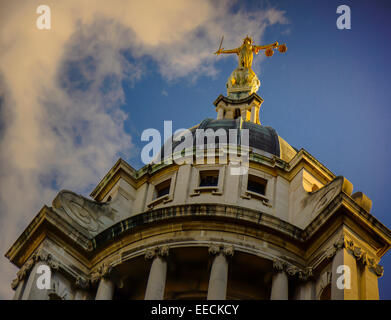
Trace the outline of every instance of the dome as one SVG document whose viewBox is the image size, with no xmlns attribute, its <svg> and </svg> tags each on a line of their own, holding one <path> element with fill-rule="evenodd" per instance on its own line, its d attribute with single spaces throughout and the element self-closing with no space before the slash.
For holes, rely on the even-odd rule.
<svg viewBox="0 0 391 320">
<path fill-rule="evenodd" d="M 209 118 L 204 120 L 199 124 L 189 129 L 193 137 L 193 146 L 197 146 L 196 131 L 198 129 L 202 129 L 204 130 L 211 129 L 215 132 L 220 129 L 225 130 L 228 138 L 230 129 L 237 129 L 238 135 L 237 140 L 239 145 L 241 144 L 240 135 L 240 129 L 249 129 L 249 144 L 250 150 L 255 153 L 262 154 L 269 157 L 276 156 L 286 161 L 290 161 L 296 153 L 296 150 L 292 147 L 284 140 L 279 136 L 274 128 L 246 121 L 241 122 L 241 118 L 233 119 L 211 119 Z M 172 146 L 173 151 L 176 147 L 184 141 L 184 137 L 179 141 L 173 141 L 171 136 Z M 204 145 L 207 144 L 207 137 L 205 136 L 202 142 Z M 215 141 L 216 146 L 218 146 L 219 140 L 216 136 Z M 164 148 L 161 149 L 161 154 L 164 154 Z"/>
</svg>

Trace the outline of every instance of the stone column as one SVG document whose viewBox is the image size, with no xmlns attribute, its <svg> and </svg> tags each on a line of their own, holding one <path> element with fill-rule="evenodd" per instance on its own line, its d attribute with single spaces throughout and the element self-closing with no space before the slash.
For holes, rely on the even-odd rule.
<svg viewBox="0 0 391 320">
<path fill-rule="evenodd" d="M 228 264 L 227 257 L 233 255 L 234 251 L 233 247 L 225 247 L 213 245 L 209 249 L 209 253 L 215 255 L 212 266 L 210 276 L 208 290 L 207 300 L 225 300 L 226 298 L 227 287 L 228 273 Z"/>
<path fill-rule="evenodd" d="M 16 278 L 12 281 L 11 286 L 14 291 L 15 289 L 14 297 L 13 295 L 13 300 L 21 300 L 23 295 L 31 268 L 33 267 L 35 263 L 34 258 L 29 258 L 31 259 L 27 260 L 17 273 Z"/>
<path fill-rule="evenodd" d="M 240 110 L 241 114 L 241 117 L 243 121 L 246 121 L 247 114 L 247 110 L 244 108 Z"/>
<path fill-rule="evenodd" d="M 89 300 L 90 298 L 87 292 L 87 291 L 90 287 L 90 281 L 81 277 L 78 277 L 75 282 L 75 286 L 76 286 L 73 297 L 73 300 Z"/>
<path fill-rule="evenodd" d="M 113 299 L 114 291 L 115 286 L 113 281 L 112 280 L 108 278 L 102 277 L 100 280 L 95 300 L 111 300 Z"/>
<path fill-rule="evenodd" d="M 37 272 L 38 268 L 42 265 L 46 265 L 44 261 L 40 261 L 35 264 L 30 273 L 27 280 L 25 288 L 23 293 L 22 300 L 48 300 L 49 298 L 48 294 L 47 293 L 47 289 L 39 289 L 37 286 L 37 281 L 39 276 L 40 276 Z"/>
<path fill-rule="evenodd" d="M 251 122 L 256 123 L 256 110 L 255 106 L 252 106 L 251 111 Z"/>
<path fill-rule="evenodd" d="M 168 248 L 166 245 L 165 247 L 155 248 L 147 250 L 145 256 L 146 259 L 153 259 L 149 274 L 147 286 L 145 294 L 145 300 L 163 300 L 164 296 L 166 279 L 167 269 L 167 262 L 165 257 L 168 256 Z"/>
<path fill-rule="evenodd" d="M 347 244 L 350 242 L 343 234 L 333 245 L 328 256 L 333 258 L 332 263 L 331 293 L 331 300 L 355 300 L 359 299 L 358 277 L 356 260 L 354 256 L 347 251 Z"/>
<path fill-rule="evenodd" d="M 273 300 L 288 300 L 288 276 L 285 271 L 285 263 L 282 261 L 274 259 L 273 264 L 273 268 L 274 272 L 272 280 L 271 296 L 270 299 Z"/>
<path fill-rule="evenodd" d="M 361 289 L 362 293 L 361 295 L 361 299 L 366 300 L 379 300 L 378 277 L 382 276 L 383 274 L 383 269 L 382 267 L 377 265 L 373 267 L 369 267 L 368 265 L 364 265 L 361 272 L 362 272 L 361 279 Z"/>
<path fill-rule="evenodd" d="M 315 300 L 316 298 L 315 287 L 315 282 L 313 278 L 312 268 L 311 267 L 307 267 L 307 268 L 301 270 L 297 269 L 296 275 L 299 281 L 294 294 L 294 299 L 297 300 Z M 289 271 L 288 274 L 289 276 Z"/>
<path fill-rule="evenodd" d="M 54 260 L 51 254 L 44 251 L 40 251 L 35 253 L 29 261 L 31 271 L 26 281 L 25 287 L 22 296 L 19 298 L 22 300 L 49 300 L 48 289 L 39 289 L 37 283 L 38 277 L 42 275 L 37 273 L 39 267 L 42 265 L 48 266 L 50 269 L 52 279 L 49 281 L 53 282 L 53 272 L 59 269 L 59 265 L 57 261 Z M 52 287 L 52 282 L 50 286 Z"/>
<path fill-rule="evenodd" d="M 217 112 L 218 112 L 217 116 L 217 120 L 220 120 L 224 118 L 224 109 L 221 107 L 220 107 Z"/>
<path fill-rule="evenodd" d="M 115 285 L 113 280 L 111 276 L 112 272 L 112 266 L 108 264 L 104 263 L 103 262 L 92 274 L 92 283 L 97 283 L 95 282 L 99 281 L 99 283 L 97 291 L 95 298 L 95 300 L 112 300 L 114 295 Z"/>
<path fill-rule="evenodd" d="M 25 285 L 25 280 L 23 279 L 20 280 L 19 279 L 17 283 L 12 282 L 14 283 L 13 284 L 12 286 L 15 290 L 14 297 L 13 295 L 13 300 L 20 300 L 22 296 Z"/>
<path fill-rule="evenodd" d="M 307 280 L 307 281 L 300 283 L 296 291 L 295 296 L 295 300 L 315 300 L 315 284 L 313 280 Z"/>
</svg>

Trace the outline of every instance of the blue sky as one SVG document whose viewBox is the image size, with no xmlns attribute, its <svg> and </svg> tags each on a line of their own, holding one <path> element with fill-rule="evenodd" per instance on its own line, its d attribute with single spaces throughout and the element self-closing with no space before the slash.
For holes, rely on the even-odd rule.
<svg viewBox="0 0 391 320">
<path fill-rule="evenodd" d="M 153 127 L 163 132 L 163 120 L 172 120 L 174 129 L 191 127 L 205 119 L 217 117 L 212 102 L 221 94 L 226 94 L 225 82 L 237 63 L 236 57 L 213 56 L 223 34 L 225 48 L 236 47 L 247 33 L 262 44 L 278 41 L 287 44 L 288 50 L 285 54 L 276 53 L 273 57 L 254 56 L 254 68 L 261 82 L 258 93 L 264 100 L 260 115 L 261 123 L 275 128 L 280 136 L 298 149 L 304 148 L 337 175 L 343 175 L 354 184 L 354 191 L 362 191 L 373 200 L 372 213 L 386 226 L 391 227 L 391 217 L 388 213 L 388 186 L 391 176 L 387 161 L 390 156 L 390 112 L 391 91 L 389 87 L 390 63 L 391 4 L 386 1 L 303 1 L 204 1 L 137 2 L 118 0 L 110 2 L 99 0 L 92 6 L 85 1 L 45 1 L 52 8 L 52 30 L 46 32 L 38 31 L 35 26 L 35 4 L 28 0 L 0 4 L 0 57 L 0 227 L 0 249 L 4 253 L 45 203 L 49 205 L 59 189 L 70 189 L 87 195 L 120 156 L 137 169 L 142 166 L 140 152 L 144 144 L 140 138 L 143 130 Z M 381 299 L 391 299 L 391 253 L 382 258 L 385 272 L 379 283 Z M 10 297 L 9 284 L 16 271 L 2 258 L 0 280 L 0 297 Z M 342 4 L 349 5 L 351 10 L 351 30 L 338 30 L 336 7 Z M 25 194 L 24 201 L 20 201 L 20 193 Z"/>
</svg>

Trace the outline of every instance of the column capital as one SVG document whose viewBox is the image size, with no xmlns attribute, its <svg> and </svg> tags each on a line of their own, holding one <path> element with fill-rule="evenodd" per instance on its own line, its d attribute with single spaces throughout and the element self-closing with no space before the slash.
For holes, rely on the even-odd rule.
<svg viewBox="0 0 391 320">
<path fill-rule="evenodd" d="M 231 245 L 226 246 L 221 244 L 213 244 L 209 246 L 208 250 L 209 254 L 214 255 L 220 254 L 221 253 L 227 257 L 232 257 L 234 254 L 234 247 Z"/>
<path fill-rule="evenodd" d="M 303 281 L 311 280 L 313 277 L 313 268 L 311 267 L 307 267 L 303 269 L 305 270 L 300 270 L 298 274 L 299 279 Z"/>
<path fill-rule="evenodd" d="M 167 257 L 169 254 L 169 246 L 165 245 L 166 246 L 162 246 L 150 248 L 146 249 L 145 254 L 145 258 L 146 260 L 153 259 L 156 257 L 160 256 L 161 257 Z"/>
<path fill-rule="evenodd" d="M 273 270 L 277 273 L 281 272 L 285 272 L 288 276 L 292 277 L 296 277 L 300 280 L 302 281 L 306 281 L 312 277 L 313 275 L 313 268 L 311 267 L 300 268 L 294 265 L 288 263 L 282 260 L 275 258 L 273 260 Z"/>
<path fill-rule="evenodd" d="M 52 255 L 53 254 L 48 253 L 41 249 L 33 254 L 23 265 L 16 275 L 16 278 L 12 280 L 11 285 L 11 289 L 15 290 L 19 284 L 29 273 L 32 268 L 36 263 L 40 261 L 44 262 L 51 268 L 55 270 L 59 270 L 59 262 L 54 259 Z"/>
<path fill-rule="evenodd" d="M 94 283 L 98 281 L 103 278 L 108 278 L 112 271 L 112 267 L 110 264 L 106 263 L 102 263 L 101 265 L 94 270 L 91 274 L 91 282 Z"/>
<path fill-rule="evenodd" d="M 161 247 L 152 248 L 146 252 L 145 259 L 152 259 L 152 263 L 150 268 L 147 286 L 145 293 L 145 300 L 162 300 L 164 297 L 166 279 L 167 271 L 167 260 L 162 258 L 158 259 L 158 257 L 164 257 L 168 256 L 168 246 Z"/>
<path fill-rule="evenodd" d="M 273 270 L 277 272 L 280 272 L 285 271 L 287 264 L 287 263 L 279 259 L 274 258 L 273 261 Z"/>
<path fill-rule="evenodd" d="M 51 253 L 48 253 L 42 250 L 40 250 L 33 255 L 32 258 L 35 261 L 33 262 L 37 262 L 41 261 L 47 263 L 47 265 L 51 267 L 52 269 L 57 270 L 59 269 L 59 262 L 54 259 Z"/>
<path fill-rule="evenodd" d="M 28 274 L 35 263 L 35 262 L 33 258 L 28 259 L 21 268 L 16 274 L 16 278 L 12 280 L 11 285 L 11 287 L 14 291 L 22 280 L 23 281 Z"/>
<path fill-rule="evenodd" d="M 90 280 L 88 279 L 83 278 L 79 276 L 76 279 L 75 284 L 77 288 L 84 289 L 88 289 L 90 286 Z"/>
<path fill-rule="evenodd" d="M 358 262 L 367 267 L 379 277 L 383 276 L 384 269 L 381 265 L 377 264 L 375 258 L 371 257 L 370 253 L 365 251 L 360 247 L 351 239 L 345 235 L 341 235 L 326 251 L 325 255 L 327 259 L 332 259 L 336 255 L 338 251 L 342 249 L 346 249 Z"/>
<path fill-rule="evenodd" d="M 348 245 L 349 247 L 349 241 L 346 237 L 345 235 L 341 235 L 331 246 L 327 249 L 325 254 L 327 259 L 331 259 L 332 258 L 336 255 L 338 251 L 347 247 Z"/>
</svg>

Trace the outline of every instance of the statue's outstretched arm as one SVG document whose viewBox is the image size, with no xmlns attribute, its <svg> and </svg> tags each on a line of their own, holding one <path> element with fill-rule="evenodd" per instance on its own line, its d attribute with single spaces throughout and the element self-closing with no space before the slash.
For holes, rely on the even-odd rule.
<svg viewBox="0 0 391 320">
<path fill-rule="evenodd" d="M 216 51 L 215 54 L 219 55 L 220 54 L 231 54 L 235 53 L 238 54 L 240 49 L 240 47 L 238 48 L 228 50 L 224 50 L 224 48 L 222 48 Z"/>
<path fill-rule="evenodd" d="M 271 48 L 277 48 L 279 44 L 277 41 L 271 44 L 259 46 L 255 46 L 254 44 L 253 48 L 254 52 L 258 53 L 259 49 L 260 50 Z"/>
</svg>

